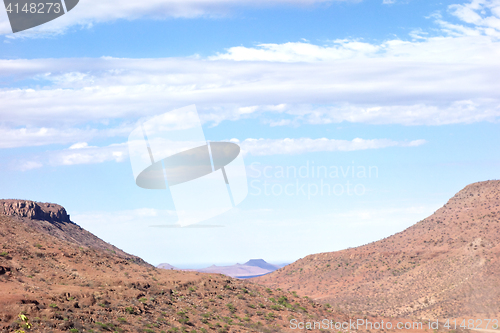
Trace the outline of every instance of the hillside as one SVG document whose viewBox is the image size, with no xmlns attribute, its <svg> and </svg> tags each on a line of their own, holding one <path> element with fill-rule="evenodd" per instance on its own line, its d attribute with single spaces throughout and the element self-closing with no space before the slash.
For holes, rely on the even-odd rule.
<svg viewBox="0 0 500 333">
<path fill-rule="evenodd" d="M 310 320 L 328 318 L 348 321 L 348 317 L 310 300 L 290 293 L 271 289 L 216 274 L 207 274 L 157 269 L 141 260 L 112 246 L 74 224 L 61 206 L 26 201 L 2 200 L 0 219 L 0 332 L 13 332 L 21 327 L 26 331 L 41 332 L 202 332 L 272 332 L 289 331 L 289 319 Z"/>
<path fill-rule="evenodd" d="M 132 259 L 137 262 L 147 265 L 143 260 L 135 256 L 126 253 L 112 245 L 105 242 L 91 233 L 85 230 L 70 220 L 70 216 L 62 206 L 50 203 L 43 203 L 25 200 L 11 200 L 0 200 L 0 216 L 8 216 L 21 222 L 21 225 L 31 228 L 36 232 L 45 235 L 50 235 L 62 240 L 70 242 L 74 244 L 112 252 L 118 256 L 127 259 Z"/>
<path fill-rule="evenodd" d="M 335 309 L 373 315 L 431 318 L 500 318 L 500 181 L 487 181 L 469 185 L 459 192 L 434 214 L 403 231 L 384 239 L 359 247 L 333 252 L 310 255 L 272 273 L 252 280 L 270 286 L 296 291 L 301 295 L 308 295 L 315 299 L 332 305 Z"/>
</svg>

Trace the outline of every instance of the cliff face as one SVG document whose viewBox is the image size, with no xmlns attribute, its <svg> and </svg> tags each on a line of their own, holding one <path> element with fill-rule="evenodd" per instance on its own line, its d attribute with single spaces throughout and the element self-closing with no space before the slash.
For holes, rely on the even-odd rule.
<svg viewBox="0 0 500 333">
<path fill-rule="evenodd" d="M 33 220 L 41 220 L 54 223 L 54 222 L 63 223 L 72 223 L 70 217 L 62 206 L 49 203 L 40 203 L 32 201 L 20 200 L 0 200 L 0 215 L 13 216 L 32 219 Z"/>
<path fill-rule="evenodd" d="M 140 264 L 150 267 L 150 265 L 146 263 L 141 259 L 135 256 L 129 254 L 102 240 L 96 236 L 82 228 L 70 220 L 70 216 L 62 206 L 56 204 L 36 202 L 27 200 L 19 200 L 9 199 L 7 200 L 0 200 L 0 216 L 6 216 L 11 218 L 17 220 L 25 226 L 31 228 L 40 233 L 53 236 L 61 240 L 81 246 L 96 249 L 105 250 L 123 258 L 131 259 Z"/>
</svg>

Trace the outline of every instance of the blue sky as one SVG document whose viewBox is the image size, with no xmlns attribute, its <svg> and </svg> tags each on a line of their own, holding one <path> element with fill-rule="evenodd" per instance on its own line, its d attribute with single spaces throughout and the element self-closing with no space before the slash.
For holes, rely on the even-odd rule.
<svg viewBox="0 0 500 333">
<path fill-rule="evenodd" d="M 155 0 L 150 2 L 81 0 L 80 4 L 63 17 L 25 32 L 12 34 L 4 11 L 0 10 L 0 196 L 58 203 L 66 207 L 74 221 L 102 238 L 154 264 L 165 262 L 183 267 L 241 262 L 258 257 L 273 262 L 290 262 L 311 253 L 337 250 L 371 242 L 397 232 L 433 213 L 455 193 L 471 182 L 499 178 L 500 56 L 500 0 L 447 1 L 348 1 L 302 0 L 246 1 Z M 176 223 L 175 208 L 169 192 L 143 190 L 135 185 L 126 145 L 128 136 L 140 121 L 190 104 L 196 104 L 207 140 L 220 141 L 237 140 L 242 148 L 249 178 L 249 197 L 236 208 L 205 223 L 222 228 L 190 229 L 154 228 L 150 225 Z M 310 166 L 341 170 L 374 168 L 378 173 L 363 178 L 347 173 L 338 177 L 280 177 L 279 168 L 304 168 Z M 358 194 L 314 194 L 315 186 L 327 183 L 340 189 L 358 185 Z M 309 192 L 288 195 L 278 192 L 286 187 L 310 188 Z M 267 167 L 268 177 L 258 173 Z"/>
</svg>

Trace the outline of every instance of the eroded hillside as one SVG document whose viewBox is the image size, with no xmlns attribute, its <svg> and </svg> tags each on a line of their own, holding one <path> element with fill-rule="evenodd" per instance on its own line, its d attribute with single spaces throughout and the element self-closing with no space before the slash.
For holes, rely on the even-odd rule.
<svg viewBox="0 0 500 333">
<path fill-rule="evenodd" d="M 469 185 L 459 192 L 434 214 L 397 234 L 367 245 L 341 251 L 310 255 L 255 281 L 274 287 L 280 287 L 286 290 L 295 290 L 301 295 L 308 295 L 339 310 L 386 316 L 413 316 L 423 318 L 491 317 L 500 315 L 500 181 L 487 181 Z"/>
</svg>

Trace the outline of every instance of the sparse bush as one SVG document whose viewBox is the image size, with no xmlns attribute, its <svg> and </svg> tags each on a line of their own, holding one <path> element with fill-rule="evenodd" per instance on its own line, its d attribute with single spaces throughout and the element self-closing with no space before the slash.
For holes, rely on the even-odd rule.
<svg viewBox="0 0 500 333">
<path fill-rule="evenodd" d="M 273 312 L 269 312 L 266 316 L 266 319 L 270 321 L 275 319 L 273 318 L 277 317 L 276 316 Z"/>
<path fill-rule="evenodd" d="M 235 313 L 236 312 L 236 308 L 235 307 L 232 303 L 228 303 L 230 304 L 227 304 L 227 306 L 231 313 Z"/>
</svg>

